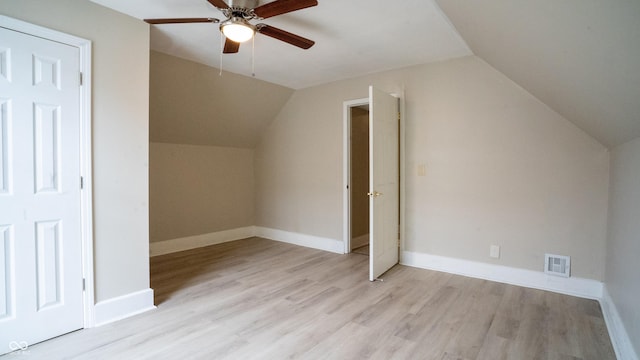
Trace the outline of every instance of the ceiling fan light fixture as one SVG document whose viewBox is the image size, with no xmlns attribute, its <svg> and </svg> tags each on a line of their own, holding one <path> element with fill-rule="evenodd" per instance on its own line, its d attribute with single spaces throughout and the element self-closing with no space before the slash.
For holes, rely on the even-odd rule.
<svg viewBox="0 0 640 360">
<path fill-rule="evenodd" d="M 245 19 L 238 17 L 233 17 L 221 23 L 220 28 L 225 37 L 237 43 L 241 43 L 250 40 L 254 36 L 255 32 L 255 28 L 249 23 Z"/>
</svg>

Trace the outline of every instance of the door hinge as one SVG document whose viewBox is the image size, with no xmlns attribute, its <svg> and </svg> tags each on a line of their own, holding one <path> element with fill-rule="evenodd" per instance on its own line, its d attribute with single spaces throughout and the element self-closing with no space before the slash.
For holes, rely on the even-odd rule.
<svg viewBox="0 0 640 360">
<path fill-rule="evenodd" d="M 81 71 L 79 74 L 79 85 L 82 86 L 83 84 L 83 74 Z"/>
<path fill-rule="evenodd" d="M 84 183 L 82 175 L 80 178 L 80 189 L 83 189 L 84 187 Z"/>
<path fill-rule="evenodd" d="M 86 282 L 84 278 L 82 280 L 82 290 L 85 291 L 86 289 Z"/>
</svg>

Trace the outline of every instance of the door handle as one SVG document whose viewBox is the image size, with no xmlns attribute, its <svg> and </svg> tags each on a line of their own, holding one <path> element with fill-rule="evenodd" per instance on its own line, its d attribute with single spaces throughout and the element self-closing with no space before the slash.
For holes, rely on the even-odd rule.
<svg viewBox="0 0 640 360">
<path fill-rule="evenodd" d="M 371 197 L 377 197 L 384 194 L 381 193 L 376 191 L 372 191 L 374 192 L 368 192 L 367 195 Z"/>
</svg>

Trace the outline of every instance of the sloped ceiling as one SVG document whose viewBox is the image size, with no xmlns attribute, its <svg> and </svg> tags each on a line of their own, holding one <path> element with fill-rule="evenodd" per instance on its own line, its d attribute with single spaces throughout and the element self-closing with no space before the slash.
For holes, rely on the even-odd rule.
<svg viewBox="0 0 640 360">
<path fill-rule="evenodd" d="M 437 0 L 439 5 L 474 53 L 521 86 L 563 116 L 608 147 L 613 147 L 640 136 L 640 0 L 630 0 Z"/>
<path fill-rule="evenodd" d="M 254 148 L 261 133 L 275 117 L 293 93 L 292 89 L 248 77 L 226 72 L 221 75 L 217 69 L 198 63 L 152 51 L 150 58 L 150 141 L 156 142 L 248 148 Z"/>
</svg>

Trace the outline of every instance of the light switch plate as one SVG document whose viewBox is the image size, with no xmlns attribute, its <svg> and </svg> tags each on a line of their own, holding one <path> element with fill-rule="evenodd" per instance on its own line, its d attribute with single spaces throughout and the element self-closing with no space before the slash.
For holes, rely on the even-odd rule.
<svg viewBox="0 0 640 360">
<path fill-rule="evenodd" d="M 424 164 L 419 164 L 417 168 L 418 177 L 419 176 L 425 176 L 426 174 L 426 165 Z"/>
</svg>

